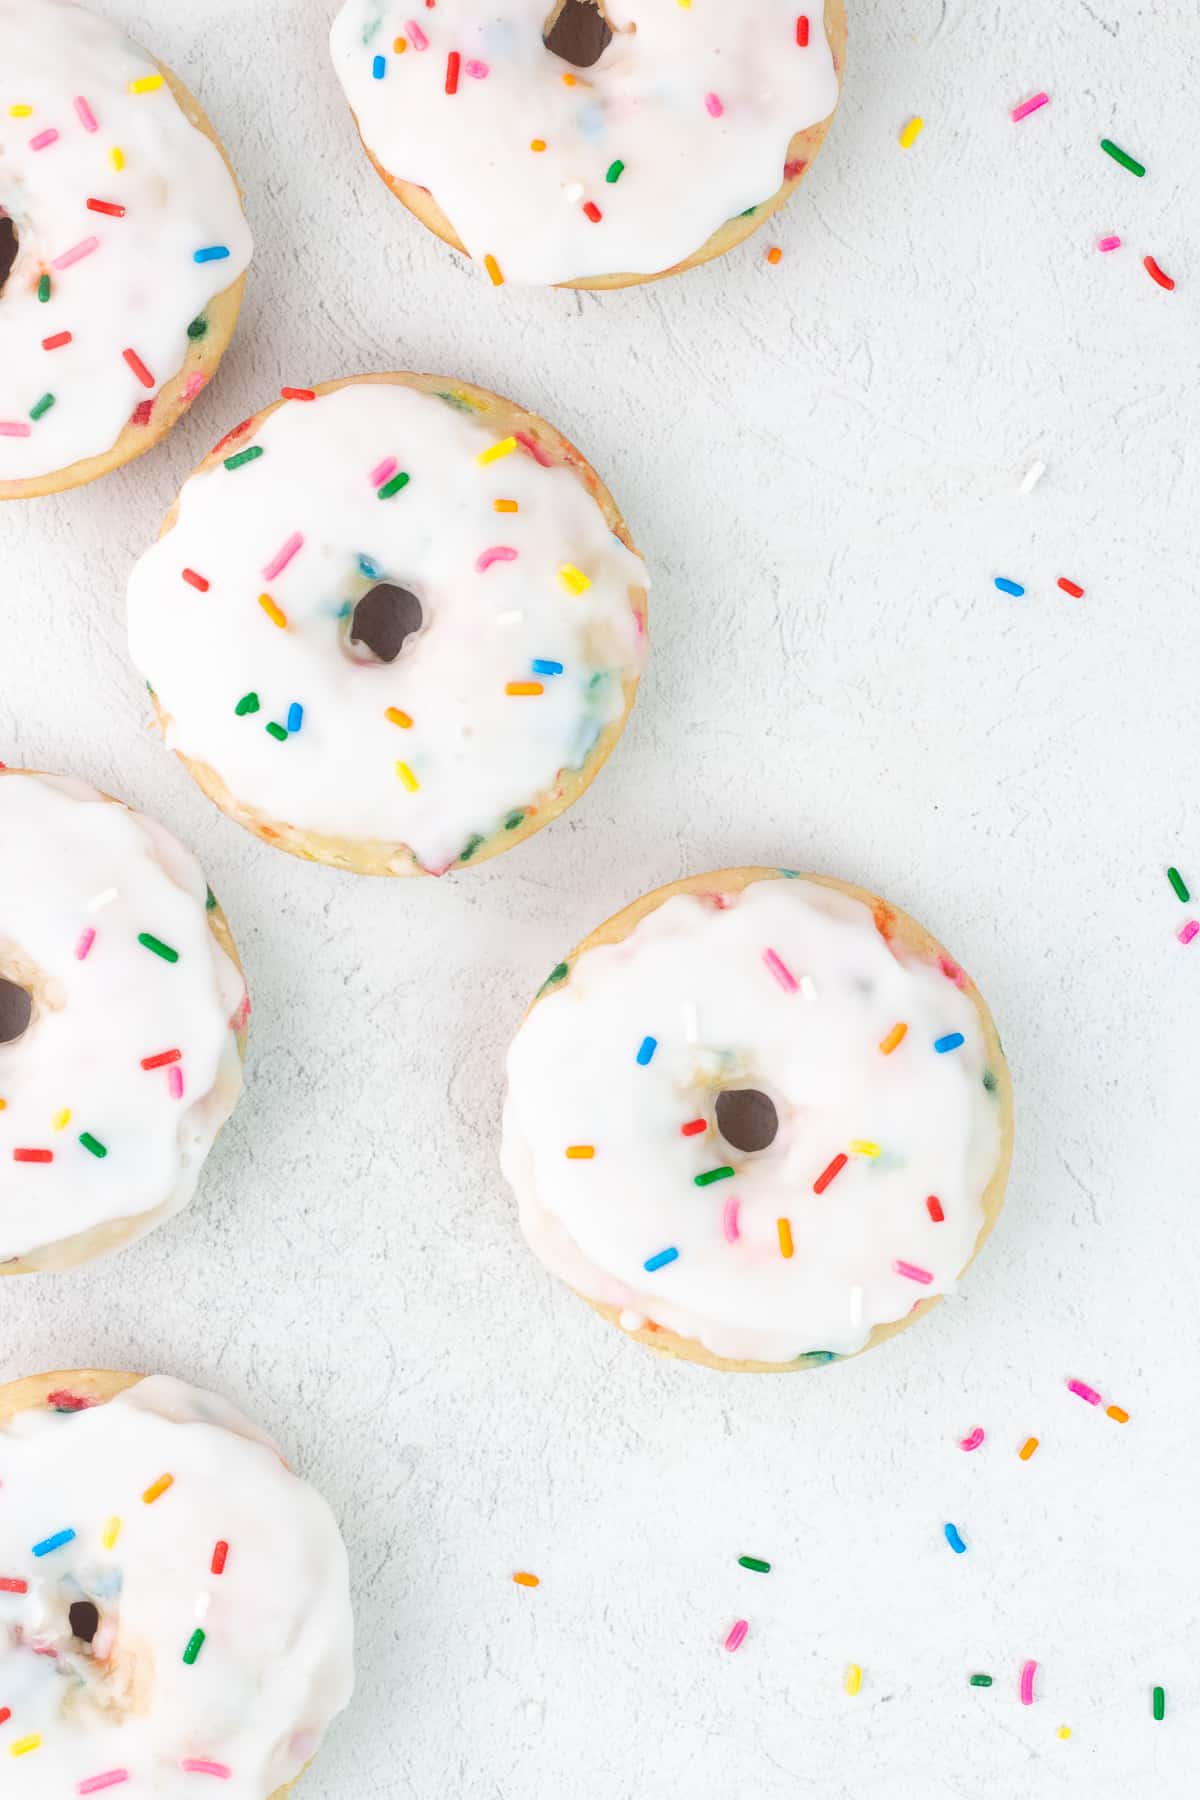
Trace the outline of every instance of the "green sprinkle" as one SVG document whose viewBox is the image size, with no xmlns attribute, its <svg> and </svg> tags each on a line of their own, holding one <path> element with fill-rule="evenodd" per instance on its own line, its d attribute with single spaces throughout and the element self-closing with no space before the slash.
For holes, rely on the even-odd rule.
<svg viewBox="0 0 1200 1800">
<path fill-rule="evenodd" d="M 538 991 L 538 998 L 548 990 L 565 980 L 569 973 L 569 964 L 561 961 L 551 972 Z"/>
<path fill-rule="evenodd" d="M 50 393 L 44 394 L 30 411 L 29 415 L 30 419 L 36 421 L 42 418 L 55 404 L 55 396 Z"/>
<path fill-rule="evenodd" d="M 108 1155 L 107 1148 L 90 1133 L 84 1132 L 80 1136 L 78 1141 L 86 1150 L 98 1159 L 102 1159 Z"/>
<path fill-rule="evenodd" d="M 189 1639 L 183 1655 L 183 1662 L 189 1666 L 194 1664 L 207 1635 L 203 1629 L 197 1628 Z"/>
<path fill-rule="evenodd" d="M 472 414 L 481 411 L 480 406 L 466 395 L 460 392 L 447 390 L 438 392 L 437 397 L 456 410 Z"/>
<path fill-rule="evenodd" d="M 810 1366 L 824 1366 L 838 1359 L 837 1353 L 823 1350 L 804 1353 L 796 1360 Z"/>
<path fill-rule="evenodd" d="M 165 961 L 173 964 L 178 962 L 180 953 L 151 934 L 147 933 L 140 933 L 137 940 L 140 944 Z"/>
<path fill-rule="evenodd" d="M 206 891 L 206 911 L 212 911 L 217 907 L 218 903 L 215 895 L 209 886 Z"/>
<path fill-rule="evenodd" d="M 525 815 L 523 811 L 519 810 L 510 814 L 503 824 L 506 831 L 512 831 L 518 828 L 524 819 Z"/>
<path fill-rule="evenodd" d="M 377 498 L 385 500 L 393 496 L 407 486 L 411 477 L 403 471 L 395 475 L 377 491 Z"/>
<path fill-rule="evenodd" d="M 716 1182 L 734 1176 L 734 1170 L 729 1166 L 723 1166 L 716 1169 L 704 1172 L 694 1177 L 695 1186 L 705 1187 Z"/>
<path fill-rule="evenodd" d="M 1155 1686 L 1152 1695 L 1152 1709 L 1154 1721 L 1163 1721 L 1165 1714 L 1165 1690 L 1160 1686 Z"/>
<path fill-rule="evenodd" d="M 1175 893 L 1181 902 L 1186 904 L 1190 899 L 1190 894 L 1186 884 L 1176 868 L 1170 866 L 1167 871 L 1168 879 Z"/>
<path fill-rule="evenodd" d="M 612 162 L 606 173 L 606 181 L 610 184 L 615 184 L 619 179 L 625 168 L 624 162 L 619 159 Z"/>
<path fill-rule="evenodd" d="M 741 218 L 751 217 L 757 210 L 757 206 L 753 206 L 747 209 L 746 209 L 738 216 Z"/>
<path fill-rule="evenodd" d="M 766 1561 L 745 1555 L 738 1558 L 739 1566 L 756 1572 L 767 1573 L 771 1571 L 771 1564 Z"/>
<path fill-rule="evenodd" d="M 975 1674 L 970 1677 L 969 1686 L 980 1688 L 990 1688 L 993 1684 L 993 1679 L 990 1675 L 982 1674 Z"/>
<path fill-rule="evenodd" d="M 236 705 L 235 712 L 237 716 L 244 716 L 255 713 L 260 709 L 260 701 L 256 692 L 252 691 L 242 697 Z"/>
<path fill-rule="evenodd" d="M 272 720 L 265 726 L 266 732 L 278 741 L 286 741 L 289 735 L 285 727 Z"/>
<path fill-rule="evenodd" d="M 998 1084 L 995 1074 L 990 1069 L 985 1071 L 983 1078 L 983 1084 L 986 1091 L 990 1093 L 995 1092 Z"/>
<path fill-rule="evenodd" d="M 192 321 L 187 328 L 187 336 L 192 340 L 202 339 L 208 332 L 208 322 L 206 317 L 202 314 Z"/>
<path fill-rule="evenodd" d="M 43 303 L 48 302 L 51 296 L 51 282 L 49 274 L 44 273 L 39 280 L 37 290 L 38 300 Z"/>
<path fill-rule="evenodd" d="M 261 457 L 264 453 L 262 446 L 254 445 L 226 459 L 223 464 L 227 470 L 234 470 L 249 462 Z"/>
<path fill-rule="evenodd" d="M 1100 141 L 1100 148 L 1121 166 L 1138 177 L 1143 177 L 1146 172 L 1145 167 L 1121 149 L 1107 138 Z"/>
<path fill-rule="evenodd" d="M 485 841 L 485 836 L 476 834 L 470 838 L 460 855 L 459 860 L 464 863 L 470 860 Z"/>
</svg>

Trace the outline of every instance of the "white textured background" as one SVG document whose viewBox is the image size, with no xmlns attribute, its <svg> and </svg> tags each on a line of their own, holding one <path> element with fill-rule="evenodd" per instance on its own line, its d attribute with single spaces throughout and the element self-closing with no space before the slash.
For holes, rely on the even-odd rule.
<svg viewBox="0 0 1200 1800">
<path fill-rule="evenodd" d="M 244 182 L 259 248 L 240 333 L 217 381 L 162 450 L 91 490 L 0 511 L 0 759 L 77 773 L 159 815 L 198 851 L 235 927 L 255 996 L 248 1093 L 187 1216 L 93 1273 L 0 1286 L 0 1376 L 78 1364 L 157 1368 L 221 1388 L 270 1426 L 336 1505 L 351 1549 L 359 1618 L 359 1695 L 303 1787 L 308 1800 L 784 1800 L 1127 1800 L 1194 1795 L 1200 1742 L 1196 1090 L 1200 943 L 1181 949 L 1168 861 L 1200 888 L 1195 756 L 1200 634 L 1196 608 L 1200 23 L 1179 0 L 852 0 L 848 89 L 827 149 L 773 235 L 682 281 L 604 298 L 492 288 L 411 223 L 362 161 L 324 55 L 330 0 L 99 0 L 190 80 L 222 132 Z M 551 1284 L 522 1248 L 495 1162 L 503 1051 L 528 997 L 564 948 L 641 890 L 711 865 L 778 860 L 871 884 L 925 921 L 977 976 L 998 1017 L 1018 1087 L 1018 1149 L 1006 1216 L 961 1296 L 892 1347 L 820 1374 L 738 1379 L 658 1363 Z M 589 797 L 528 847 L 445 883 L 373 884 L 293 863 L 223 821 L 158 745 L 124 651 L 123 584 L 187 471 L 221 432 L 288 384 L 395 366 L 455 373 L 514 394 L 574 436 L 611 484 L 652 567 L 652 662 L 632 728 Z M 1133 1414 L 1124 1429 L 1065 1393 L 1079 1374 Z M 1149 165 L 1139 183 L 1098 151 L 1107 133 Z M 1053 104 L 1016 127 L 1007 110 L 1042 86 Z M 1040 1661 L 1037 1705 L 1017 1704 L 1024 1658 Z M 1179 282 L 1164 294 L 1140 267 L 1150 251 Z M 719 1646 L 739 1614 L 752 1632 L 736 1657 Z M 928 125 L 907 154 L 896 134 L 913 111 Z M 769 1578 L 737 1569 L 742 1551 L 774 1562 Z M 980 1422 L 989 1441 L 966 1457 L 956 1439 Z M 1017 489 L 1035 457 L 1049 470 L 1033 495 Z M 866 1671 L 857 1700 L 841 1691 L 847 1661 Z M 956 1559 L 941 1538 L 950 1519 L 970 1544 Z M 996 573 L 1028 586 L 1020 602 L 994 591 Z M 1167 1688 L 1166 1723 L 1150 1719 L 1152 1684 Z"/>
</svg>

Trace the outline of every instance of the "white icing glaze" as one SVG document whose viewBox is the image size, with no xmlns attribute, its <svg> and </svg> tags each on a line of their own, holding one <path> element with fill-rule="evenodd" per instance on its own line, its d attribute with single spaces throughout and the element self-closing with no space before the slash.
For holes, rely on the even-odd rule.
<svg viewBox="0 0 1200 1800">
<path fill-rule="evenodd" d="M 589 949 L 531 1010 L 510 1049 L 502 1158 L 530 1244 L 548 1267 L 589 1298 L 647 1317 L 727 1358 L 783 1363 L 817 1350 L 845 1355 L 862 1347 L 875 1324 L 903 1318 L 920 1298 L 948 1292 L 971 1254 L 984 1219 L 982 1198 L 1002 1148 L 998 1096 L 985 1088 L 986 1047 L 975 1005 L 937 963 L 892 954 L 863 903 L 810 881 L 757 881 L 719 909 L 710 898 L 675 895 L 642 920 L 621 944 Z M 768 1149 L 744 1155 L 721 1140 L 713 1120 L 718 1091 L 754 1087 L 770 1095 L 779 1113 L 779 1135 Z M 881 1147 L 877 1158 L 855 1153 L 819 1196 L 813 1187 L 832 1160 L 856 1141 Z M 764 951 L 773 950 L 798 986 L 791 992 L 764 963 Z M 698 1006 L 700 1042 L 687 1042 L 684 1010 Z M 727 1165 L 736 1173 L 701 1189 L 694 1177 Z M 789 1219 L 795 1254 L 782 1256 L 777 1222 Z M 909 1030 L 888 1056 L 879 1045 L 900 1021 Z M 649 1273 L 644 1263 L 673 1247 L 679 1258 Z M 962 1046 L 939 1055 L 934 1041 L 961 1032 Z M 901 1261 L 933 1277 L 922 1284 L 896 1271 Z M 736 1199 L 736 1242 L 726 1236 L 726 1207 Z M 925 1205 L 929 1195 L 941 1200 L 945 1222 L 935 1223 Z M 649 1064 L 636 1061 L 646 1036 L 658 1039 Z M 566 1158 L 567 1146 L 593 1146 L 591 1160 Z M 706 1133 L 684 1136 L 682 1126 L 702 1116 Z"/>
<path fill-rule="evenodd" d="M 12 1715 L 0 1728 L 5 1795 L 21 1800 L 73 1795 L 97 1776 L 126 1771 L 120 1791 L 167 1800 L 208 1790 L 226 1800 L 263 1800 L 299 1772 L 352 1692 L 352 1631 L 346 1553 L 331 1511 L 318 1492 L 287 1470 L 272 1442 L 225 1401 L 165 1377 L 152 1376 L 103 1405 L 67 1415 L 47 1406 L 20 1413 L 0 1434 L 0 1577 L 27 1583 L 27 1593 L 0 1591 L 0 1698 Z M 101 1614 L 91 1648 L 72 1635 L 69 1607 L 90 1600 Z M 230 1776 L 207 1781 L 181 1765 L 191 1760 L 219 1764 Z M 75 1538 L 39 1557 L 32 1548 L 67 1529 Z M 197 1627 L 206 1636 L 190 1666 L 182 1657 Z M 167 1473 L 173 1484 L 149 1504 L 142 1497 Z M 211 1571 L 217 1542 L 229 1546 L 223 1573 Z M 11 1748 L 33 1737 L 41 1743 L 15 1758 Z M 121 1521 L 114 1546 L 104 1544 L 113 1519 Z"/>
<path fill-rule="evenodd" d="M 232 471 L 220 464 L 191 478 L 182 490 L 177 524 L 137 563 L 129 587 L 130 652 L 170 717 L 168 744 L 214 768 L 234 796 L 267 818 L 348 841 L 409 844 L 424 868 L 440 872 L 474 839 L 486 839 L 569 770 L 583 766 L 603 728 L 624 713 L 623 679 L 641 670 L 645 650 L 629 595 L 647 584 L 642 562 L 611 535 L 601 509 L 569 468 L 544 468 L 520 450 L 481 467 L 477 457 L 499 441 L 496 427 L 434 396 L 394 384 L 361 384 L 281 408 L 229 450 L 261 445 L 263 456 Z M 425 621 L 391 665 L 359 660 L 347 650 L 347 613 L 374 584 L 360 558 L 379 576 L 418 594 Z M 410 485 L 381 502 L 370 473 L 396 457 Z M 302 728 L 282 743 L 267 733 L 265 723 L 285 723 L 292 703 L 303 706 Z M 571 593 L 559 572 L 569 564 L 591 580 L 585 593 Z M 304 541 L 275 580 L 263 576 L 299 533 Z M 265 590 L 287 619 L 286 629 L 275 626 L 257 600 Z M 238 717 L 235 705 L 250 691 L 260 698 L 261 711 Z M 498 545 L 518 554 L 480 569 L 483 553 Z M 510 696 L 509 682 L 542 684 L 541 696 Z M 211 584 L 203 595 L 180 579 L 189 566 Z M 533 674 L 534 659 L 562 663 L 562 675 Z M 516 499 L 519 513 L 497 514 L 495 498 Z M 396 771 L 401 760 L 419 786 L 412 792 Z M 412 719 L 408 729 L 387 719 L 388 708 Z"/>
<path fill-rule="evenodd" d="M 244 1017 L 245 989 L 239 970 L 215 941 L 207 921 L 205 880 L 195 860 L 163 827 L 77 782 L 11 770 L 0 774 L 0 975 L 34 993 L 34 1018 L 24 1035 L 0 1047 L 0 1263 L 122 1219 L 134 1236 L 184 1207 L 194 1192 L 204 1158 L 242 1090 L 241 1064 L 232 1019 Z M 138 943 L 144 932 L 179 952 L 172 965 Z M 145 1072 L 141 1059 L 179 1049 L 180 1062 Z M 51 1151 L 51 1163 L 15 1161 L 14 1150 Z M 93 1154 L 80 1141 L 85 1133 L 105 1148 L 106 1155 Z"/>
<path fill-rule="evenodd" d="M 544 48 L 542 36 L 553 0 L 442 0 L 433 13 L 417 8 L 413 0 L 347 0 L 331 29 L 334 64 L 368 149 L 390 175 L 429 189 L 472 256 L 494 256 L 507 281 L 550 283 L 621 273 L 659 273 L 696 252 L 725 221 L 770 198 L 780 187 L 791 136 L 830 115 L 839 88 L 818 2 L 809 9 L 809 44 L 798 47 L 796 0 L 754 0 L 683 7 L 675 0 L 605 0 L 614 38 L 595 66 L 577 71 Z M 414 18 L 429 48 L 394 53 L 397 36 L 409 43 Z M 448 55 L 462 57 L 456 94 L 445 93 Z M 605 178 L 617 159 L 625 165 L 615 183 Z M 603 214 L 597 223 L 582 209 L 591 203 Z M 382 80 L 373 75 L 378 55 L 385 60 Z"/>
<path fill-rule="evenodd" d="M 134 411 L 180 371 L 190 345 L 186 327 L 248 267 L 252 245 L 235 184 L 216 146 L 186 118 L 153 60 L 110 23 L 64 0 L 0 0 L 0 207 L 17 225 L 20 251 L 0 297 L 0 481 L 42 476 L 110 450 Z M 126 208 L 124 218 L 88 210 L 89 198 Z M 123 357 L 132 349 L 153 379 L 148 387 Z M 64 268 L 54 265 L 94 238 L 96 248 Z M 131 94 L 129 85 L 149 76 L 162 81 L 153 91 Z M 196 263 L 195 252 L 225 247 L 228 257 Z M 34 422 L 29 413 L 48 392 L 55 404 Z M 51 298 L 39 303 L 37 286 L 43 273 L 51 278 Z M 46 351 L 43 340 L 70 331 L 69 344 Z M 29 427 L 29 436 L 10 436 L 5 426 Z M 124 167 L 113 168 L 112 149 L 122 152 Z M 35 149 L 49 131 L 58 137 Z"/>
</svg>

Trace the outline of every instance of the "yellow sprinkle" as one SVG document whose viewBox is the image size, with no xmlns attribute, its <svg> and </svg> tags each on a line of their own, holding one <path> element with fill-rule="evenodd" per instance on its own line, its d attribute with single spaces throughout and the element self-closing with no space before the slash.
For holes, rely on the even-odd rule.
<svg viewBox="0 0 1200 1800">
<path fill-rule="evenodd" d="M 152 1504 L 174 1484 L 174 1477 L 170 1474 L 163 1474 L 142 1495 L 145 1504 Z"/>
<path fill-rule="evenodd" d="M 259 595 L 259 604 L 273 624 L 282 629 L 286 629 L 288 621 L 285 614 L 268 594 L 264 593 Z"/>
<path fill-rule="evenodd" d="M 542 683 L 534 682 L 511 682 L 506 685 L 505 693 L 511 696 L 538 696 L 544 694 L 544 687 Z"/>
<path fill-rule="evenodd" d="M 781 261 L 783 252 L 779 246 L 773 246 L 768 250 L 766 259 L 770 265 L 776 265 Z"/>
<path fill-rule="evenodd" d="M 510 499 L 496 499 L 493 504 L 495 513 L 514 514 L 519 512 L 519 506 L 517 501 Z"/>
<path fill-rule="evenodd" d="M 865 1140 L 850 1140 L 848 1147 L 850 1153 L 874 1159 L 880 1155 L 880 1146 L 876 1143 Z"/>
<path fill-rule="evenodd" d="M 510 454 L 518 448 L 516 437 L 510 436 L 497 442 L 484 451 L 479 453 L 476 460 L 480 465 L 485 466 Z"/>
<path fill-rule="evenodd" d="M 565 1154 L 568 1159 L 577 1160 L 592 1160 L 595 1155 L 595 1147 L 588 1145 L 575 1145 L 567 1147 Z"/>
<path fill-rule="evenodd" d="M 1068 1740 L 1071 1736 L 1071 1728 L 1065 1725 L 1063 1725 L 1058 1728 L 1057 1734 L 1060 1740 Z"/>
<path fill-rule="evenodd" d="M 110 160 L 114 169 L 120 171 L 124 169 L 126 165 L 126 161 L 123 149 L 118 146 L 114 146 L 110 152 Z"/>
<path fill-rule="evenodd" d="M 493 255 L 489 254 L 484 257 L 484 264 L 488 274 L 494 286 L 504 285 L 504 276 L 496 259 Z"/>
<path fill-rule="evenodd" d="M 138 95 L 158 90 L 164 85 L 164 78 L 160 73 L 139 78 L 129 83 L 128 90 L 131 94 Z"/>
<path fill-rule="evenodd" d="M 539 1579 L 536 1575 L 522 1571 L 514 1574 L 512 1580 L 517 1584 L 526 1587 L 534 1588 L 540 1585 Z"/>
<path fill-rule="evenodd" d="M 787 1218 L 778 1218 L 777 1227 L 781 1255 L 786 1259 L 792 1259 L 794 1247 L 790 1222 Z"/>
<path fill-rule="evenodd" d="M 862 1671 L 860 1666 L 852 1664 L 848 1666 L 845 1681 L 845 1690 L 848 1695 L 854 1696 L 860 1692 L 862 1680 Z"/>
<path fill-rule="evenodd" d="M 9 109 L 9 116 L 16 118 L 24 118 L 32 116 L 33 112 L 32 106 L 25 104 L 12 104 Z"/>
<path fill-rule="evenodd" d="M 64 1108 L 55 1115 L 52 1121 L 54 1131 L 61 1131 L 69 1124 L 71 1116 L 70 1110 Z"/>
<path fill-rule="evenodd" d="M 1129 1414 L 1119 1406 L 1111 1405 L 1106 1410 L 1107 1416 L 1115 1421 L 1123 1424 L 1129 1421 Z M 0 1105 L 4 1104 L 0 1101 Z"/>
<path fill-rule="evenodd" d="M 403 54 L 407 51 L 408 45 L 407 40 L 402 36 L 398 36 L 394 41 L 393 47 L 395 54 Z"/>
<path fill-rule="evenodd" d="M 395 765 L 395 772 L 408 792 L 416 792 L 419 787 L 419 783 L 408 764 L 399 760 Z"/>
<path fill-rule="evenodd" d="M 1022 1446 L 1019 1452 L 1019 1456 L 1021 1460 L 1028 1461 L 1036 1451 L 1039 1445 L 1039 1440 L 1035 1437 L 1029 1437 Z"/>
<path fill-rule="evenodd" d="M 904 127 L 899 136 L 900 146 L 907 149 L 911 147 L 924 126 L 924 120 L 919 117 L 912 117 Z"/>
<path fill-rule="evenodd" d="M 122 1522 L 118 1516 L 112 1516 L 107 1520 L 102 1537 L 102 1545 L 106 1550 L 110 1550 L 114 1547 L 121 1532 Z"/>
<path fill-rule="evenodd" d="M 880 1043 L 879 1048 L 883 1055 L 889 1055 L 896 1049 L 906 1036 L 908 1028 L 906 1023 L 897 1023 Z"/>
<path fill-rule="evenodd" d="M 0 1111 L 6 1110 L 7 1103 L 4 1099 L 0 1098 Z"/>
<path fill-rule="evenodd" d="M 408 729 L 412 727 L 413 722 L 409 714 L 396 707 L 388 707 L 385 716 L 389 721 L 403 729 Z"/>
<path fill-rule="evenodd" d="M 559 573 L 561 579 L 570 591 L 576 595 L 582 595 L 591 585 L 591 581 L 579 569 L 572 565 L 566 564 L 561 566 Z"/>
<path fill-rule="evenodd" d="M 36 1750 L 42 1742 L 40 1735 L 32 1735 L 14 1741 L 10 1746 L 10 1752 L 15 1758 Z"/>
<path fill-rule="evenodd" d="M 530 141 L 530 151 L 537 153 L 544 152 L 547 148 L 547 144 L 544 139 L 536 138 Z"/>
<path fill-rule="evenodd" d="M 692 0 L 677 0 L 677 4 L 684 10 L 690 10 L 692 2 Z"/>
</svg>

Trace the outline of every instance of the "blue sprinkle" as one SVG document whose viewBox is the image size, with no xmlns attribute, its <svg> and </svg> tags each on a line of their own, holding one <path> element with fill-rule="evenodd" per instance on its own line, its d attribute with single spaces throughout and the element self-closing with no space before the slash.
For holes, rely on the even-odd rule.
<svg viewBox="0 0 1200 1800">
<path fill-rule="evenodd" d="M 954 1032 L 935 1040 L 933 1048 L 937 1054 L 944 1054 L 959 1048 L 965 1041 L 962 1033 Z"/>
<path fill-rule="evenodd" d="M 197 264 L 201 264 L 228 259 L 230 255 L 229 247 L 222 245 L 214 245 L 194 251 L 194 260 Z"/>
<path fill-rule="evenodd" d="M 371 560 L 361 554 L 358 558 L 358 565 L 361 572 L 367 579 L 376 579 L 379 574 L 379 570 Z"/>
<path fill-rule="evenodd" d="M 299 703 L 291 703 L 287 717 L 287 729 L 290 734 L 300 731 L 303 720 L 303 706 Z"/>
<path fill-rule="evenodd" d="M 563 674 L 564 665 L 558 661 L 542 659 L 533 659 L 531 669 L 534 674 L 549 675 L 559 675 Z"/>
<path fill-rule="evenodd" d="M 372 72 L 374 80 L 382 80 L 386 72 L 386 60 L 383 55 L 377 54 L 373 59 L 372 68 Z"/>
<path fill-rule="evenodd" d="M 657 1048 L 658 1040 L 651 1036 L 646 1036 L 639 1047 L 636 1058 L 637 1063 L 641 1066 L 647 1066 L 651 1061 Z"/>
<path fill-rule="evenodd" d="M 955 1553 L 960 1555 L 965 1552 L 966 1546 L 956 1526 L 948 1522 L 944 1527 L 944 1534 L 949 1545 Z"/>
<path fill-rule="evenodd" d="M 77 1533 L 72 1529 L 68 1528 L 32 1546 L 32 1554 L 36 1557 L 40 1558 L 60 1548 L 75 1539 Z"/>
<path fill-rule="evenodd" d="M 995 587 L 1002 592 L 1019 598 L 1025 594 L 1025 588 L 1019 584 L 1003 577 L 996 577 L 994 581 Z"/>
<path fill-rule="evenodd" d="M 679 1255 L 678 1249 L 673 1247 L 664 1250 L 647 1260 L 643 1265 L 645 1272 L 654 1272 L 678 1259 Z"/>
</svg>

